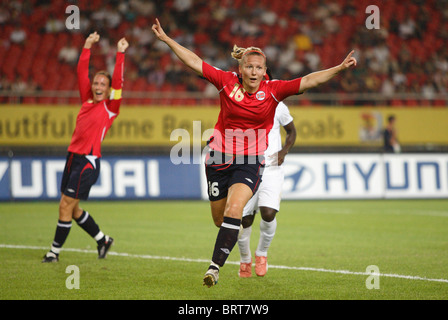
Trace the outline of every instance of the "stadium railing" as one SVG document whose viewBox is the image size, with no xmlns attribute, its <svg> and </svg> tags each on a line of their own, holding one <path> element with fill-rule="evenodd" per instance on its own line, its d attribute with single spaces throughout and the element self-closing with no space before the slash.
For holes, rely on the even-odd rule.
<svg viewBox="0 0 448 320">
<path fill-rule="evenodd" d="M 409 107 L 448 107 L 448 94 L 440 94 L 428 95 L 413 93 L 402 93 L 391 95 L 384 95 L 376 93 L 306 93 L 308 94 L 297 96 L 293 96 L 285 100 L 292 106 L 311 106 L 315 105 L 324 106 L 363 106 L 370 105 L 374 106 Z M 152 92 L 142 91 L 129 91 L 124 95 L 123 102 L 129 105 L 143 105 L 147 106 L 154 105 L 183 106 L 181 105 L 204 105 L 208 106 L 213 105 L 218 105 L 219 101 L 218 96 L 214 97 L 207 97 L 201 92 L 189 92 L 167 91 Z M 79 92 L 74 90 L 53 90 L 49 91 L 45 90 L 16 92 L 8 90 L 0 90 L 0 104 L 43 104 L 47 105 L 68 104 L 79 104 Z"/>
</svg>

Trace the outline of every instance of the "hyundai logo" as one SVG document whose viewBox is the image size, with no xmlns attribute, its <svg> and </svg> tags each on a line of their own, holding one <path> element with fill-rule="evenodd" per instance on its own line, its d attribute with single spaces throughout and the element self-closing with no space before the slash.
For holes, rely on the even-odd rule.
<svg viewBox="0 0 448 320">
<path fill-rule="evenodd" d="M 290 161 L 289 162 L 282 164 L 285 175 L 284 183 L 283 187 L 283 191 L 287 193 L 300 192 L 306 191 L 308 189 L 314 184 L 315 180 L 315 174 L 311 168 L 298 162 Z"/>
</svg>

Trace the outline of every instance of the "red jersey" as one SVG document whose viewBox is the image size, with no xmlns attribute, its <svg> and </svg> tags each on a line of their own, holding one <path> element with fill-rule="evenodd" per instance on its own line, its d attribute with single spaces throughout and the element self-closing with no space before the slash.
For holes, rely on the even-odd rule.
<svg viewBox="0 0 448 320">
<path fill-rule="evenodd" d="M 68 150 L 70 152 L 87 155 L 92 155 L 97 157 L 101 157 L 101 144 L 108 130 L 119 113 L 119 109 L 122 98 L 121 97 L 123 81 L 124 65 L 124 53 L 117 52 L 116 57 L 116 62 L 111 85 L 111 93 L 110 98 L 94 104 L 89 77 L 89 63 L 91 50 L 83 48 L 77 67 L 79 89 L 82 103 L 82 106 L 77 117 L 76 124 Z"/>
<path fill-rule="evenodd" d="M 251 95 L 245 91 L 236 73 L 232 72 L 226 72 L 213 67 L 203 61 L 203 76 L 218 89 L 220 97 L 220 111 L 213 135 L 210 139 L 209 146 L 213 149 L 223 153 L 246 155 L 263 155 L 268 145 L 268 134 L 273 125 L 275 112 L 277 106 L 279 102 L 292 95 L 299 94 L 301 78 L 294 79 L 289 81 L 279 80 L 262 81 L 257 92 Z"/>
</svg>

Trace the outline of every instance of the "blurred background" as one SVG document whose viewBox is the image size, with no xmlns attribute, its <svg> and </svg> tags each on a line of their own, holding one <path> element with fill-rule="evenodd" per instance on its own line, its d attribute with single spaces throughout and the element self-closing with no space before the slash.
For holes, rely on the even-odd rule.
<svg viewBox="0 0 448 320">
<path fill-rule="evenodd" d="M 76 75 L 76 64 L 86 36 L 96 30 L 101 36 L 101 41 L 92 53 L 91 66 L 92 72 L 104 69 L 113 72 L 116 43 L 124 35 L 131 45 L 126 54 L 126 68 L 123 105 L 176 107 L 181 106 L 219 106 L 219 101 L 215 88 L 186 69 L 164 44 L 156 40 L 151 30 L 152 24 L 157 16 L 167 33 L 177 41 L 195 52 L 209 63 L 224 70 L 238 71 L 236 63 L 229 55 L 233 45 L 246 46 L 252 45 L 262 48 L 268 56 L 268 65 L 276 79 L 289 79 L 339 64 L 350 50 L 354 49 L 358 64 L 357 68 L 301 96 L 289 98 L 287 102 L 290 107 L 326 107 L 357 106 L 400 108 L 446 108 L 448 99 L 448 0 L 379 1 L 359 1 L 349 0 L 327 1 L 296 1 L 184 0 L 150 1 L 135 0 L 121 1 L 82 0 L 78 1 L 52 1 L 15 0 L 2 2 L 0 6 L 0 72 L 0 104 L 30 104 L 42 106 L 79 104 Z M 370 4 L 377 5 L 380 11 L 380 28 L 369 30 L 364 23 L 369 16 L 365 9 Z M 65 24 L 70 14 L 65 11 L 69 5 L 77 5 L 80 13 L 80 28 L 68 30 Z M 365 111 L 361 116 L 366 126 L 372 125 L 377 115 Z M 333 149 L 331 143 L 321 147 Z M 404 124 L 398 118 L 397 126 Z"/>
<path fill-rule="evenodd" d="M 165 44 L 155 39 L 151 27 L 157 16 L 167 33 L 178 42 L 194 51 L 207 62 L 224 70 L 237 71 L 237 63 L 230 56 L 233 45 L 258 47 L 265 51 L 274 79 L 290 79 L 339 64 L 353 48 L 359 64 L 356 68 L 341 74 L 328 83 L 299 96 L 290 97 L 285 101 L 293 115 L 298 135 L 292 153 L 383 153 L 382 136 L 387 117 L 394 114 L 402 153 L 447 153 L 448 147 L 448 0 L 368 1 L 342 0 L 329 1 L 315 0 L 302 1 L 290 0 L 178 0 L 156 1 L 131 0 L 119 1 L 85 0 L 73 1 L 37 0 L 13 0 L 0 3 L 0 153 L 7 157 L 37 155 L 64 156 L 71 137 L 80 103 L 77 85 L 76 65 L 86 37 L 96 30 L 102 39 L 92 50 L 91 73 L 104 69 L 113 72 L 117 40 L 125 36 L 131 44 L 126 53 L 124 90 L 121 112 L 103 144 L 103 155 L 156 155 L 167 156 L 179 139 L 170 139 L 173 129 L 182 128 L 194 136 L 194 121 L 199 121 L 201 132 L 214 126 L 219 110 L 218 90 L 183 66 Z M 65 11 L 70 4 L 79 7 L 80 29 L 68 29 L 66 23 L 72 12 Z M 371 4 L 379 8 L 379 29 L 370 29 L 365 26 L 371 13 L 365 10 Z M 198 142 L 204 145 L 207 137 Z"/>
<path fill-rule="evenodd" d="M 288 79 L 338 64 L 352 48 L 360 64 L 355 71 L 316 89 L 307 97 L 294 102 L 301 105 L 327 105 L 446 106 L 448 59 L 448 2 L 443 0 L 381 1 L 359 1 L 349 0 L 327 1 L 272 1 L 230 0 L 218 1 L 184 0 L 150 1 L 137 0 L 119 1 L 84 0 L 76 1 L 54 1 L 13 0 L 1 2 L 0 9 L 1 42 L 0 53 L 2 103 L 32 103 L 45 104 L 78 103 L 75 66 L 86 36 L 95 29 L 101 36 L 101 42 L 92 59 L 93 69 L 113 69 L 116 41 L 124 35 L 132 45 L 127 53 L 125 90 L 128 104 L 149 104 L 180 105 L 216 104 L 216 95 L 206 84 L 180 65 L 165 45 L 156 41 L 150 28 L 157 16 L 167 33 L 181 44 L 193 50 L 211 64 L 225 70 L 236 70 L 236 62 L 229 56 L 234 43 L 240 46 L 253 45 L 262 48 L 268 56 L 268 63 L 276 79 Z M 367 5 L 377 4 L 380 10 L 380 29 L 368 30 L 365 25 Z M 66 7 L 72 4 L 80 8 L 80 29 L 67 30 L 65 22 L 67 18 Z"/>
</svg>

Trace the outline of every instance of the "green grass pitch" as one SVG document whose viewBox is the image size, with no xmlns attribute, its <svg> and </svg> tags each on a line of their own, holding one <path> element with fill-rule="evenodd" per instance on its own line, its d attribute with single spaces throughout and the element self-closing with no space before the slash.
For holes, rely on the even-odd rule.
<svg viewBox="0 0 448 320">
<path fill-rule="evenodd" d="M 448 200 L 429 200 L 283 201 L 278 216 L 278 228 L 269 252 L 269 269 L 266 277 L 238 278 L 239 251 L 236 245 L 221 271 L 218 285 L 211 288 L 202 287 L 202 278 L 208 266 L 218 230 L 212 222 L 208 201 L 89 201 L 80 203 L 96 220 L 103 231 L 116 239 L 106 260 L 97 260 L 96 243 L 74 222 L 58 263 L 44 264 L 40 261 L 52 242 L 58 215 L 58 202 L 28 202 L 0 203 L 0 300 L 71 300 L 75 299 L 88 300 L 106 299 L 127 300 L 433 300 L 448 299 Z M 71 273 L 66 273 L 67 267 L 73 265 L 79 268 L 79 289 L 67 289 L 66 282 Z M 257 214 L 252 233 L 251 244 L 253 254 L 258 241 L 258 224 L 260 218 Z M 380 276 L 369 275 L 365 269 L 372 265 L 379 267 Z M 366 283 L 376 284 L 378 288 L 368 289 Z"/>
</svg>

